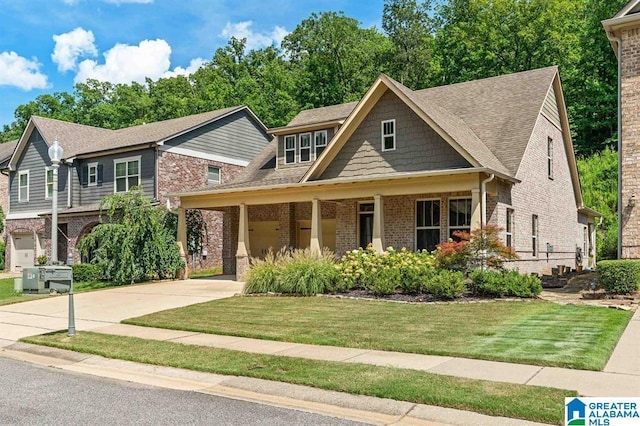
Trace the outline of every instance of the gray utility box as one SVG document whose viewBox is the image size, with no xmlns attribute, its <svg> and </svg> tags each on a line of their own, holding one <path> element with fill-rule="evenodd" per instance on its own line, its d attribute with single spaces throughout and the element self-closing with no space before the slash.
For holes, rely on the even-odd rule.
<svg viewBox="0 0 640 426">
<path fill-rule="evenodd" d="M 56 266 L 52 265 L 30 268 L 26 268 L 23 272 L 23 291 L 34 293 L 49 293 L 51 289 L 58 290 L 69 291 L 72 285 L 72 268 L 67 266 Z"/>
</svg>

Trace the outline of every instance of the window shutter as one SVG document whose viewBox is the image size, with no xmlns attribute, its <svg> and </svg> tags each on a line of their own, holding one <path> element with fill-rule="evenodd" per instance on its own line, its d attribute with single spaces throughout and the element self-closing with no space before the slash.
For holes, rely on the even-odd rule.
<svg viewBox="0 0 640 426">
<path fill-rule="evenodd" d="M 84 186 L 88 185 L 88 165 L 87 167 L 86 165 L 82 167 L 82 172 L 81 181 Z"/>
<path fill-rule="evenodd" d="M 103 164 L 98 164 L 97 169 L 97 185 L 102 185 L 103 181 Z"/>
</svg>

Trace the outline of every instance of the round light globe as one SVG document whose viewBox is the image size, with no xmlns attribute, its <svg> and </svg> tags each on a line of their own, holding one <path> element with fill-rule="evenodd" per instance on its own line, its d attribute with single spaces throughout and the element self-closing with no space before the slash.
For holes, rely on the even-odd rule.
<svg viewBox="0 0 640 426">
<path fill-rule="evenodd" d="M 54 140 L 53 144 L 49 147 L 48 152 L 48 154 L 52 162 L 55 164 L 59 163 L 62 158 L 63 152 L 63 148 L 59 145 L 57 140 Z"/>
</svg>

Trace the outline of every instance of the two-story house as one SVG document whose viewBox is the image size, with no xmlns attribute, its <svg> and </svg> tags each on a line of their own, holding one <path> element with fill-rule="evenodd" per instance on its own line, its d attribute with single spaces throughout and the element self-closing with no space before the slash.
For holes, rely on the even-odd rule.
<svg viewBox="0 0 640 426">
<path fill-rule="evenodd" d="M 0 144 L 0 172 L 4 169 L 8 163 L 14 151 L 18 141 L 14 140 Z M 7 216 L 9 199 L 8 201 L 8 174 L 3 173 L 0 177 L 0 206 L 2 209 L 3 215 Z M 3 221 L 3 229 L 0 235 L 3 240 L 6 234 L 4 226 L 4 218 Z"/>
<path fill-rule="evenodd" d="M 99 209 L 102 198 L 110 194 L 127 191 L 134 186 L 141 186 L 145 195 L 163 205 L 175 208 L 177 199 L 167 198 L 166 193 L 200 189 L 230 182 L 270 141 L 264 125 L 247 106 L 240 106 L 117 130 L 110 130 L 34 116 L 29 121 L 4 171 L 9 177 L 9 201 L 6 221 L 7 235 L 7 270 L 16 271 L 33 264 L 39 255 L 50 255 L 53 173 L 47 149 L 56 139 L 64 151 L 59 171 L 58 194 L 59 225 L 58 246 L 59 259 L 68 263 L 81 261 L 75 244 L 99 222 Z M 205 212 L 209 236 L 202 253 L 198 253 L 199 268 L 221 264 L 222 221 L 219 213 Z"/>
<path fill-rule="evenodd" d="M 380 252 L 387 246 L 432 250 L 459 230 L 469 231 L 491 224 L 501 227 L 505 244 L 514 248 L 520 258 L 509 265 L 522 271 L 541 272 L 556 266 L 595 265 L 595 217 L 600 214 L 584 207 L 558 70 L 553 67 L 429 89 L 414 91 L 382 74 L 359 102 L 302 111 L 287 126 L 270 130 L 276 137 L 232 183 L 210 189 L 179 194 L 182 207 L 218 210 L 225 214 L 223 261 L 225 273 L 245 274 L 249 256 L 262 256 L 269 247 L 330 247 L 338 254 L 370 244 Z M 179 238 L 184 242 L 184 215 L 180 215 Z"/>
</svg>

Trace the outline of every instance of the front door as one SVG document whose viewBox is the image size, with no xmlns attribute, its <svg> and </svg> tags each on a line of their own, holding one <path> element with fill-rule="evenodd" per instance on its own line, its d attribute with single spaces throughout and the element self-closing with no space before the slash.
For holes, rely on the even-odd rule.
<svg viewBox="0 0 640 426">
<path fill-rule="evenodd" d="M 359 206 L 358 222 L 359 234 L 359 247 L 365 248 L 372 243 L 373 237 L 373 219 L 374 203 L 360 203 Z"/>
<path fill-rule="evenodd" d="M 34 266 L 35 248 L 33 232 L 28 234 L 13 234 L 13 239 L 15 259 L 12 259 L 12 271 L 19 272 L 24 268 Z"/>
</svg>

